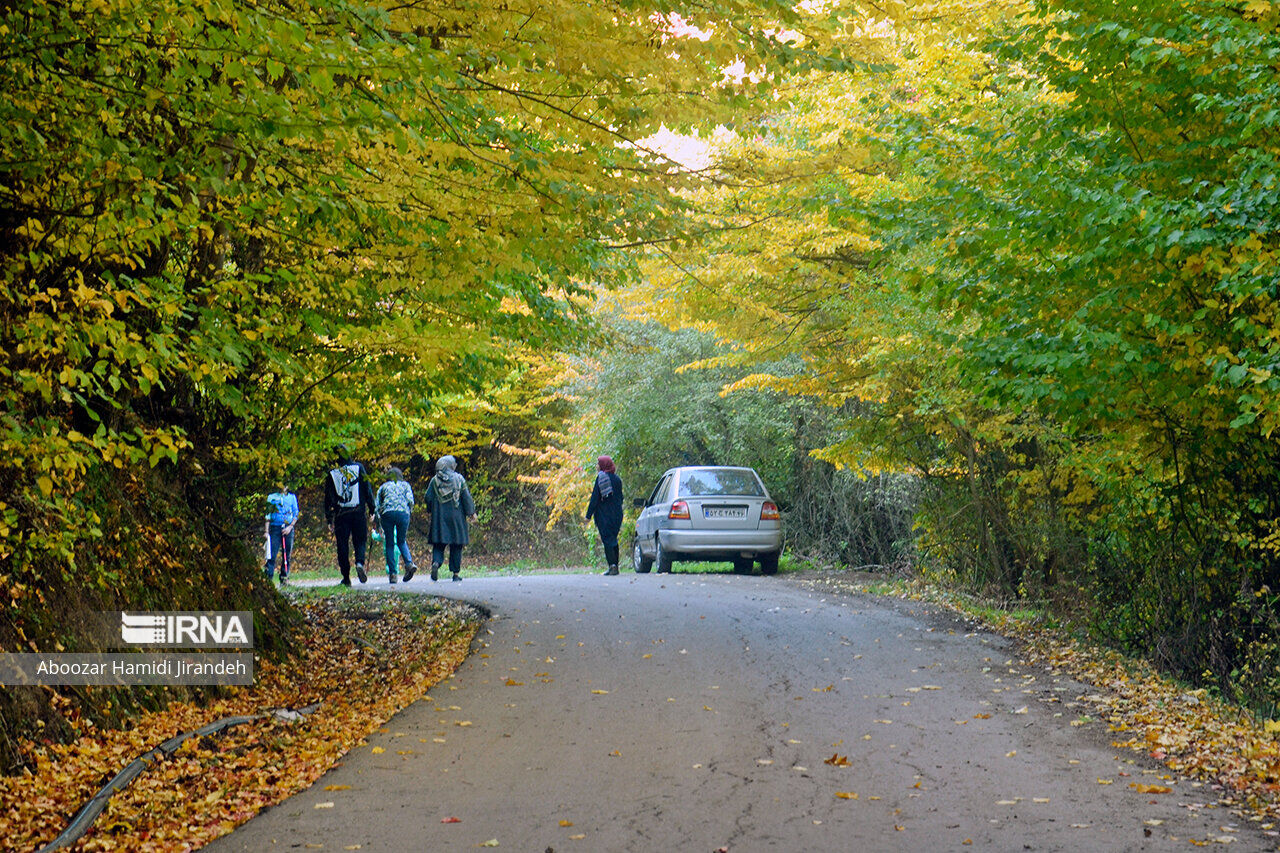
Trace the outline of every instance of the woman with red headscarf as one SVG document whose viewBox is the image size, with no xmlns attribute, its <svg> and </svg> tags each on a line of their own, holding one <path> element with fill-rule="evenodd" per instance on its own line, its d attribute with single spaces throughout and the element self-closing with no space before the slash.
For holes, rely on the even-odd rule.
<svg viewBox="0 0 1280 853">
<path fill-rule="evenodd" d="M 597 459 L 598 469 L 586 515 L 586 520 L 592 520 L 593 516 L 603 544 L 608 568 L 605 575 L 618 575 L 619 552 L 618 537 L 623 518 L 623 484 L 616 473 L 614 461 L 609 456 L 603 455 Z"/>
</svg>

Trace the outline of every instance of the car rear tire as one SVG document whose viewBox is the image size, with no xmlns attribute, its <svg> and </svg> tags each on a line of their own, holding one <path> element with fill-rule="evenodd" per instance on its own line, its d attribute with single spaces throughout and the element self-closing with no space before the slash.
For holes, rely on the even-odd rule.
<svg viewBox="0 0 1280 853">
<path fill-rule="evenodd" d="M 639 538 L 633 538 L 632 547 L 632 567 L 635 572 L 640 574 L 649 573 L 654 562 L 653 558 L 646 557 L 643 553 Z"/>
<path fill-rule="evenodd" d="M 662 547 L 660 538 L 655 537 L 655 559 L 658 573 L 671 573 L 673 564 L 672 555 Z"/>
<path fill-rule="evenodd" d="M 779 563 L 780 552 L 773 552 L 768 554 L 761 554 L 759 560 L 762 574 L 767 575 L 777 574 Z"/>
<path fill-rule="evenodd" d="M 733 572 L 739 574 L 750 574 L 753 567 L 753 562 L 750 558 L 740 557 L 733 560 Z"/>
</svg>

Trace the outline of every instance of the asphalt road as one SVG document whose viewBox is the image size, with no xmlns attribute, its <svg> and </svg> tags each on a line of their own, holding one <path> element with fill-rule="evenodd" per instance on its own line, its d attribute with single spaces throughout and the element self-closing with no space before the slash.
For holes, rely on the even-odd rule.
<svg viewBox="0 0 1280 853">
<path fill-rule="evenodd" d="M 402 585 L 399 590 L 453 596 L 482 604 L 494 613 L 469 660 L 425 699 L 406 709 L 310 789 L 260 815 L 206 850 L 253 851 L 303 849 L 379 851 L 712 851 L 1065 851 L 1188 850 L 1192 840 L 1241 850 L 1276 850 L 1276 840 L 1214 803 L 1210 789 L 1175 777 L 1155 762 L 1112 747 L 1104 725 L 1085 720 L 1084 685 L 1019 665 L 1009 642 L 917 605 L 832 595 L 785 576 L 624 575 L 550 575 Z M 1171 787 L 1168 793 L 1142 793 L 1137 786 Z"/>
</svg>

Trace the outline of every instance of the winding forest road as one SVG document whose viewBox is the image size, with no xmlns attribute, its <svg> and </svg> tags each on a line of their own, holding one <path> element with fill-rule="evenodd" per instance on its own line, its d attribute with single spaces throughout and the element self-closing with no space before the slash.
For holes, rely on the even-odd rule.
<svg viewBox="0 0 1280 853">
<path fill-rule="evenodd" d="M 1089 711 L 1074 701 L 1091 689 L 1064 677 L 1018 666 L 1009 642 L 924 606 L 831 594 L 800 578 L 723 575 L 620 575 L 549 575 L 401 585 L 402 593 L 428 592 L 478 602 L 493 611 L 469 660 L 425 699 L 401 712 L 313 787 L 260 815 L 206 850 L 471 851 L 487 847 L 517 851 L 674 851 L 1187 850 L 1191 841 L 1232 840 L 1230 850 L 1275 850 L 1275 842 L 1214 803 L 1211 792 L 1117 748 L 1099 722 L 1073 726 Z M 1169 794 L 1140 793 L 1134 785 L 1171 785 Z"/>
</svg>

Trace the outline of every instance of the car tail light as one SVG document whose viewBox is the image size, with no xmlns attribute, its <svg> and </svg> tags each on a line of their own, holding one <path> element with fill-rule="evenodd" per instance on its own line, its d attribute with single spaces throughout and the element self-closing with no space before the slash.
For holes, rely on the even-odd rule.
<svg viewBox="0 0 1280 853">
<path fill-rule="evenodd" d="M 760 520 L 771 520 L 776 521 L 780 520 L 780 514 L 776 504 L 769 502 L 762 503 Z"/>
<path fill-rule="evenodd" d="M 689 508 L 687 502 L 681 500 L 673 503 L 669 511 L 668 519 L 679 519 L 690 520 L 690 515 Z"/>
</svg>

